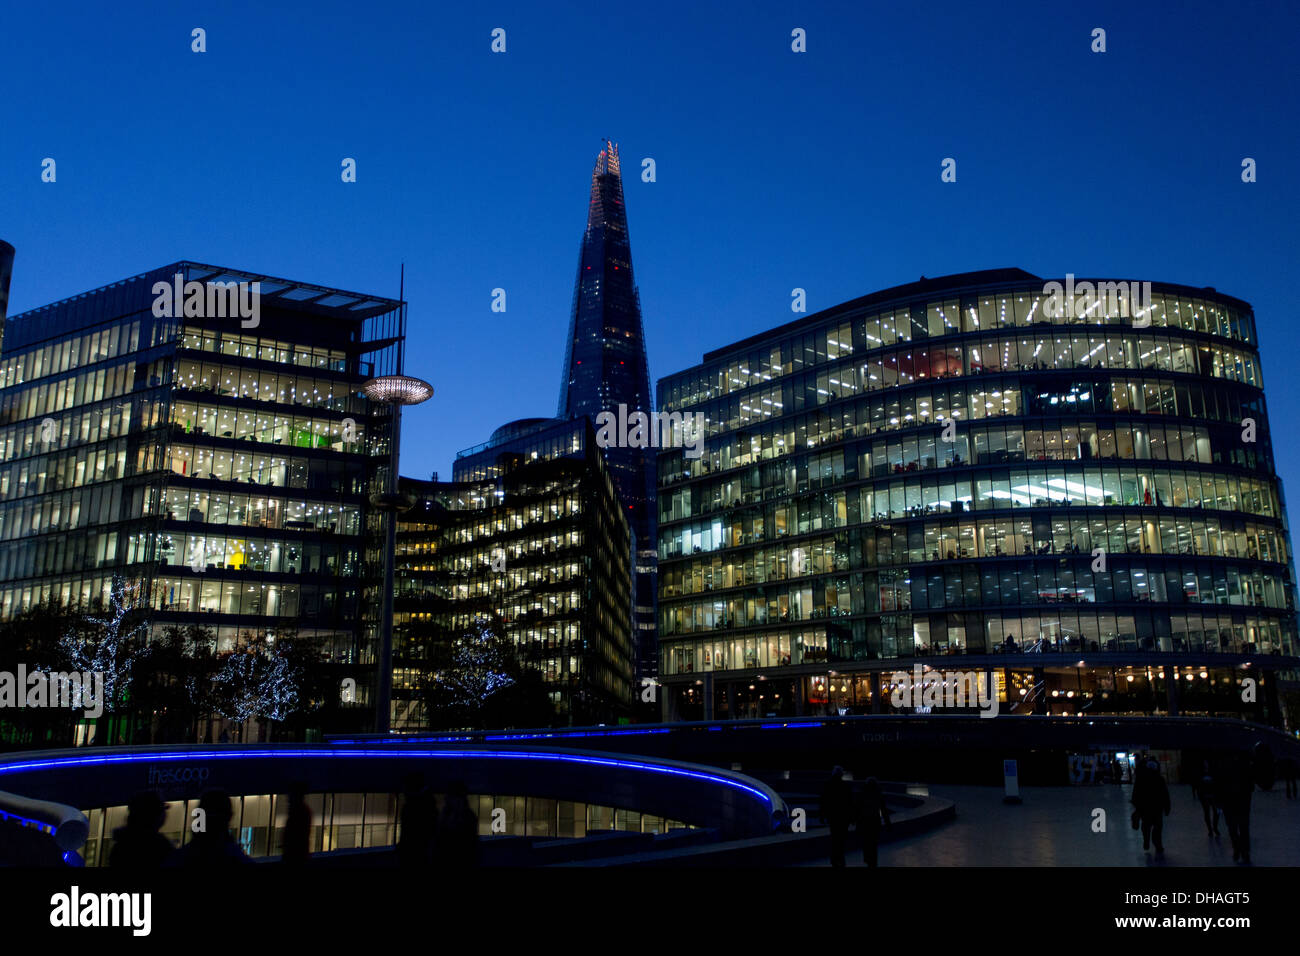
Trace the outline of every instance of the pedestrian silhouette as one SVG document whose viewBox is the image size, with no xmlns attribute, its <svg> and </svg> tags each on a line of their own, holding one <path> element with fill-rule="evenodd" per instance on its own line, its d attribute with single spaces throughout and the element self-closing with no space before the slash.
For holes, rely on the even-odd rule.
<svg viewBox="0 0 1300 956">
<path fill-rule="evenodd" d="M 312 814 L 305 798 L 306 785 L 296 781 L 290 788 L 287 797 L 288 807 L 281 851 L 281 862 L 292 865 L 304 865 L 310 857 L 310 837 L 312 822 Z"/>
<path fill-rule="evenodd" d="M 1286 798 L 1291 799 L 1297 797 L 1297 763 L 1295 758 L 1288 756 L 1278 760 L 1278 768 L 1286 788 Z"/>
<path fill-rule="evenodd" d="M 845 850 L 848 832 L 854 818 L 854 811 L 852 790 L 848 782 L 843 779 L 844 771 L 842 767 L 837 766 L 832 769 L 831 777 L 823 787 L 820 798 L 820 819 L 829 825 L 831 840 L 831 866 L 836 867 L 845 867 Z"/>
<path fill-rule="evenodd" d="M 450 784 L 438 820 L 435 844 L 435 852 L 439 865 L 445 868 L 458 870 L 474 868 L 479 862 L 478 819 L 468 803 L 466 786 L 463 782 L 455 781 Z"/>
<path fill-rule="evenodd" d="M 862 842 L 863 860 L 865 865 L 875 868 L 878 864 L 878 849 L 880 834 L 883 826 L 888 825 L 890 813 L 886 804 L 883 792 L 877 780 L 873 776 L 865 782 L 862 793 L 858 801 L 858 816 L 857 831 Z"/>
<path fill-rule="evenodd" d="M 191 834 L 187 843 L 173 853 L 167 865 L 191 868 L 214 868 L 251 863 L 251 860 L 232 836 L 229 828 L 233 813 L 231 798 L 224 790 L 210 790 L 202 795 L 199 802 L 204 829 Z"/>
<path fill-rule="evenodd" d="M 1207 827 L 1208 835 L 1216 836 L 1220 834 L 1218 825 L 1220 813 L 1220 808 L 1216 802 L 1218 795 L 1216 781 L 1209 761 L 1205 759 L 1203 763 L 1201 776 L 1192 782 L 1192 793 L 1194 799 L 1199 799 L 1203 811 L 1204 821 Z"/>
<path fill-rule="evenodd" d="M 1250 758 L 1244 754 L 1238 754 L 1228 759 L 1219 773 L 1219 804 L 1222 808 L 1225 822 L 1232 843 L 1234 860 L 1250 865 L 1250 818 L 1251 800 L 1255 784 L 1253 778 Z"/>
<path fill-rule="evenodd" d="M 400 817 L 400 830 L 396 849 L 399 866 L 408 867 L 427 867 L 432 861 L 434 835 L 437 822 L 437 811 L 434 796 L 425 786 L 423 776 L 417 772 L 407 776 L 404 782 L 403 802 Z"/>
<path fill-rule="evenodd" d="M 1271 791 L 1276 779 L 1276 771 L 1274 757 L 1269 747 L 1262 740 L 1255 744 L 1252 753 L 1252 765 L 1255 785 L 1262 791 Z"/>
<path fill-rule="evenodd" d="M 1159 771 L 1157 762 L 1153 759 L 1142 764 L 1136 772 L 1130 801 L 1135 808 L 1135 816 L 1141 827 L 1144 850 L 1149 851 L 1154 842 L 1157 857 L 1163 856 L 1163 818 L 1171 812 L 1170 798 L 1167 786 Z"/>
<path fill-rule="evenodd" d="M 158 831 L 164 822 L 167 808 L 159 794 L 151 790 L 136 793 L 127 804 L 128 814 L 126 824 L 113 831 L 113 844 L 109 857 L 109 866 L 127 869 L 155 869 L 161 867 L 174 850 L 173 844 Z"/>
</svg>

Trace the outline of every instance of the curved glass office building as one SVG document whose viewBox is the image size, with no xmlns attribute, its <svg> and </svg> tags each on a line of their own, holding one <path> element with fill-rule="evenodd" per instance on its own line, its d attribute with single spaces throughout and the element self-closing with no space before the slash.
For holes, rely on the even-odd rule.
<svg viewBox="0 0 1300 956">
<path fill-rule="evenodd" d="M 661 411 L 704 413 L 708 433 L 703 456 L 693 461 L 676 448 L 660 452 L 658 473 L 659 622 L 666 717 L 679 719 L 889 711 L 900 670 L 946 681 L 949 671 L 991 673 L 1003 713 L 1215 713 L 1280 723 L 1296 655 L 1294 576 L 1281 484 L 1274 470 L 1255 325 L 1249 304 L 1212 290 L 1149 282 L 1041 278 L 1007 269 L 928 279 L 865 296 L 709 353 L 702 364 L 659 381 Z"/>
</svg>

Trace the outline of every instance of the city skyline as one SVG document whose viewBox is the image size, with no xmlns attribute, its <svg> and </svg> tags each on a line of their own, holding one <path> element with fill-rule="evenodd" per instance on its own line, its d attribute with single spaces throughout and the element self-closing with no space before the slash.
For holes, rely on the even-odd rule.
<svg viewBox="0 0 1300 956">
<path fill-rule="evenodd" d="M 827 9 L 797 15 L 763 4 L 741 19 L 679 6 L 633 31 L 622 67 L 590 85 L 580 72 L 552 68 L 632 20 L 567 18 L 557 23 L 521 8 L 483 16 L 452 12 L 437 19 L 410 7 L 400 19 L 362 23 L 348 38 L 274 10 L 259 14 L 266 27 L 250 36 L 239 4 L 207 19 L 208 53 L 190 52 L 191 17 L 86 14 L 55 29 L 43 10 L 17 10 L 9 36 L 63 37 L 62 43 L 146 44 L 175 51 L 150 70 L 101 79 L 89 103 L 79 96 L 89 65 L 61 60 L 52 41 L 0 44 L 17 72 L 37 72 L 52 56 L 63 68 L 46 75 L 47 109 L 11 120 L 0 215 L 18 252 L 9 312 L 20 312 L 177 259 L 236 263 L 260 272 L 396 295 L 402 261 L 411 305 L 410 369 L 436 385 L 435 401 L 406 415 L 406 473 L 426 478 L 501 424 L 550 408 L 572 289 L 572 244 L 591 156 L 606 134 L 623 145 L 652 380 L 696 362 L 702 352 L 791 319 L 790 290 L 806 289 L 809 313 L 907 280 L 1012 264 L 1038 275 L 1140 275 L 1167 282 L 1206 283 L 1252 303 L 1259 321 L 1266 384 L 1282 378 L 1300 332 L 1284 320 L 1295 186 L 1284 165 L 1296 154 L 1296 130 L 1275 120 L 1295 98 L 1295 78 L 1282 70 L 1297 12 L 1276 6 L 1240 20 L 1197 3 L 1175 20 L 1115 7 L 1054 15 L 1024 4 L 989 22 L 986 14 L 949 5 L 933 15 Z M 97 128 L 90 111 L 109 97 L 150 101 L 174 117 L 205 97 L 248 106 L 307 82 L 319 89 L 291 129 L 254 109 L 242 127 L 263 146 L 230 162 L 166 151 L 154 109 L 128 114 L 92 142 L 72 129 Z M 446 90 L 427 121 L 409 122 L 420 86 Z M 1300 396 L 1277 392 L 1271 411 L 1281 419 L 1300 415 Z M 1234 86 L 1243 57 L 1260 79 L 1249 97 Z M 1300 474 L 1300 450 L 1278 447 L 1282 477 Z M 402 149 L 378 145 L 397 121 L 406 123 Z M 1242 157 L 1259 161 L 1258 183 L 1240 182 Z M 508 29 L 507 53 L 491 54 L 491 29 Z M 57 183 L 40 182 L 42 158 L 59 160 Z M 357 183 L 340 182 L 339 162 L 357 158 Z M 1091 53 L 1091 30 L 1108 29 L 1108 52 Z M 790 51 L 792 28 L 807 30 L 807 54 Z M 236 228 L 237 215 L 257 206 L 259 228 Z M 508 312 L 491 313 L 492 289 L 506 289 Z M 1016 134 L 1019 117 L 1044 117 L 1037 132 Z M 941 162 L 957 159 L 957 182 L 941 183 Z M 335 53 L 357 65 L 338 77 L 330 69 Z M 656 182 L 641 182 L 642 159 L 656 160 Z M 484 375 L 479 358 L 490 347 L 499 369 Z M 981 69 L 951 72 L 975 51 Z M 414 55 L 438 36 L 438 59 Z M 425 63 L 408 78 L 391 64 Z M 159 70 L 175 78 L 158 93 Z"/>
</svg>

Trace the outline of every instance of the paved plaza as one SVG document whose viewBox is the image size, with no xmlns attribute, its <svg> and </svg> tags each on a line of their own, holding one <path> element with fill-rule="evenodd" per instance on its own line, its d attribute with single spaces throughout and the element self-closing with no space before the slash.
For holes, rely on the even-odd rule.
<svg viewBox="0 0 1300 956">
<path fill-rule="evenodd" d="M 880 846 L 879 856 L 882 867 L 925 866 L 936 867 L 967 866 L 1043 867 L 1064 866 L 1236 867 L 1226 827 L 1220 817 L 1218 838 L 1207 835 L 1200 803 L 1193 800 L 1189 785 L 1170 786 L 1172 812 L 1164 822 L 1164 858 L 1143 852 L 1141 833 L 1130 826 L 1130 786 L 1022 788 L 1022 805 L 1004 805 L 1002 788 L 938 785 L 912 789 L 956 802 L 957 819 L 928 832 Z M 1251 801 L 1251 853 L 1253 866 L 1300 866 L 1300 799 L 1287 800 L 1282 783 L 1270 791 L 1256 791 Z M 1092 832 L 1095 808 L 1106 811 L 1106 832 Z M 850 866 L 863 866 L 860 851 L 847 854 Z M 827 858 L 810 865 L 830 865 Z"/>
</svg>

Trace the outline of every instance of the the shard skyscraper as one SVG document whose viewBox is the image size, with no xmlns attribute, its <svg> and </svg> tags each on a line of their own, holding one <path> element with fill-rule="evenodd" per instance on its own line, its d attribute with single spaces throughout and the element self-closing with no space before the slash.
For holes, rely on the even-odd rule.
<svg viewBox="0 0 1300 956">
<path fill-rule="evenodd" d="M 620 405 L 626 405 L 628 415 L 635 411 L 653 413 L 639 296 L 634 279 L 617 144 L 608 141 L 597 157 L 592 179 L 587 223 L 581 244 L 558 412 L 563 419 L 586 416 L 594 423 L 602 410 L 618 414 Z M 656 572 L 656 487 L 654 449 L 609 447 L 603 450 L 631 525 L 635 543 L 634 616 L 638 689 L 642 678 L 657 677 Z"/>
</svg>

